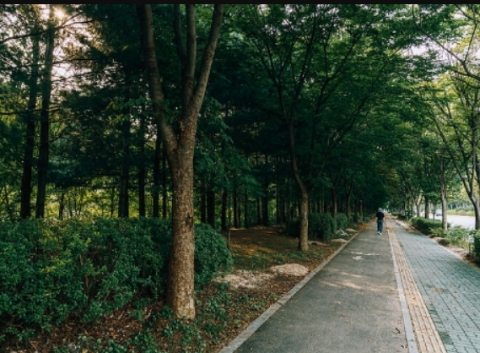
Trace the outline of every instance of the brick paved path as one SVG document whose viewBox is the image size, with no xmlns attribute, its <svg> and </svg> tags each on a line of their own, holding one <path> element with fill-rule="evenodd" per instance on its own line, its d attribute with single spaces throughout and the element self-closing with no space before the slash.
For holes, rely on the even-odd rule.
<svg viewBox="0 0 480 353">
<path fill-rule="evenodd" d="M 469 265 L 455 255 L 425 236 L 415 232 L 409 232 L 395 222 L 390 221 L 390 227 L 392 227 L 403 250 L 409 267 L 433 321 L 444 344 L 447 353 L 480 353 L 480 270 Z"/>
</svg>

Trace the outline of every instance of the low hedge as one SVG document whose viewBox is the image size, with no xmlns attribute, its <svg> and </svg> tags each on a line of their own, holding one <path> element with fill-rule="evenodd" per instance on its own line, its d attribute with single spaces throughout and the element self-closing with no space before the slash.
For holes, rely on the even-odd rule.
<svg viewBox="0 0 480 353">
<path fill-rule="evenodd" d="M 90 221 L 76 220 L 57 221 L 47 220 L 26 220 L 15 223 L 0 222 L 0 328 L 0 342 L 11 334 L 21 339 L 37 330 L 48 330 L 52 324 L 60 324 L 68 318 L 76 318 L 83 322 L 91 322 L 112 311 L 142 296 L 153 301 L 164 293 L 172 235 L 170 221 L 158 219 L 106 219 L 98 218 Z M 198 287 L 210 281 L 220 269 L 229 267 L 232 260 L 224 238 L 207 224 L 195 225 L 195 282 Z"/>
<path fill-rule="evenodd" d="M 420 217 L 415 217 L 410 219 L 410 221 L 411 225 L 421 232 L 427 235 L 428 235 L 436 228 L 440 228 L 442 227 L 442 223 L 440 220 L 436 220 L 428 219 Z"/>
<path fill-rule="evenodd" d="M 336 228 L 336 224 L 334 218 L 330 214 L 322 213 L 310 213 L 308 219 L 308 235 L 309 239 L 320 240 L 322 241 L 330 239 L 335 236 Z M 298 237 L 300 233 L 300 220 L 296 219 L 289 222 L 287 226 L 287 233 L 292 236 Z"/>
</svg>

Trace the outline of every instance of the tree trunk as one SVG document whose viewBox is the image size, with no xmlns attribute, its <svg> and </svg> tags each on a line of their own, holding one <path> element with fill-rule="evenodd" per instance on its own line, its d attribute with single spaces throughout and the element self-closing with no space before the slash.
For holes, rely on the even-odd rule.
<svg viewBox="0 0 480 353">
<path fill-rule="evenodd" d="M 337 197 L 335 188 L 332 187 L 331 190 L 331 214 L 334 219 L 335 220 L 336 220 L 337 210 Z"/>
<path fill-rule="evenodd" d="M 160 163 L 162 151 L 161 140 L 161 135 L 159 127 L 157 126 L 155 146 L 154 156 L 153 173 L 153 183 L 152 198 L 153 206 L 152 215 L 155 219 L 160 217 L 159 212 L 159 204 L 160 182 Z"/>
<path fill-rule="evenodd" d="M 194 292 L 194 218 L 193 195 L 193 159 L 198 116 L 202 105 L 218 38 L 223 14 L 223 5 L 215 4 L 208 41 L 205 47 L 199 74 L 195 81 L 196 49 L 196 42 L 195 13 L 193 4 L 187 4 L 187 46 L 185 51 L 181 35 L 180 10 L 178 3 L 174 5 L 174 27 L 178 53 L 182 66 L 182 108 L 181 117 L 176 119 L 180 128 L 176 132 L 171 124 L 165 119 L 162 104 L 164 99 L 159 71 L 157 65 L 151 5 L 147 4 L 141 4 L 137 6 L 140 23 L 143 49 L 150 95 L 152 101 L 157 123 L 162 132 L 162 137 L 166 147 L 166 153 L 172 178 L 173 192 L 172 223 L 173 237 L 169 265 L 169 274 L 167 286 L 167 304 L 172 308 L 175 318 L 195 319 Z"/>
<path fill-rule="evenodd" d="M 129 218 L 129 189 L 130 175 L 129 177 L 130 169 L 130 150 L 129 146 L 130 142 L 130 130 L 131 124 L 128 116 L 127 119 L 122 125 L 122 136 L 123 144 L 122 159 L 120 179 L 119 198 L 118 217 L 122 217 Z"/>
<path fill-rule="evenodd" d="M 221 220 L 221 227 L 223 231 L 227 231 L 228 229 L 227 219 L 228 199 L 228 194 L 227 189 L 224 189 L 222 195 L 222 201 Z"/>
<path fill-rule="evenodd" d="M 308 193 L 301 193 L 300 210 L 300 236 L 298 248 L 304 252 L 308 251 Z"/>
<path fill-rule="evenodd" d="M 214 228 L 216 227 L 215 220 L 216 216 L 215 213 L 215 195 L 214 191 L 210 190 L 207 193 L 207 220 L 208 224 L 212 226 Z"/>
<path fill-rule="evenodd" d="M 474 211 L 475 215 L 475 228 L 476 230 L 480 230 L 480 208 L 479 204 L 477 200 L 474 201 L 476 202 L 473 202 Z"/>
<path fill-rule="evenodd" d="M 162 152 L 162 216 L 165 220 L 167 218 L 168 210 L 168 203 L 167 182 L 167 164 L 166 151 L 165 144 L 163 144 Z"/>
<path fill-rule="evenodd" d="M 245 187 L 244 194 L 244 227 L 247 228 L 249 227 L 248 207 L 248 194 L 246 189 Z"/>
<path fill-rule="evenodd" d="M 54 13 L 53 5 L 50 6 L 48 25 L 46 36 L 45 63 L 42 78 L 42 105 L 40 117 L 40 139 L 39 146 L 38 169 L 38 182 L 37 191 L 36 214 L 36 218 L 43 218 L 45 214 L 46 188 L 49 159 L 49 121 L 52 86 L 52 79 L 53 57 L 55 34 L 55 25 L 53 21 Z"/>
<path fill-rule="evenodd" d="M 138 188 L 139 210 L 139 217 L 146 217 L 146 210 L 145 189 L 145 184 L 146 172 L 144 160 L 145 150 L 145 134 L 146 130 L 145 123 L 145 118 L 140 116 L 140 144 L 139 148 L 140 152 L 140 164 L 138 167 Z"/>
<path fill-rule="evenodd" d="M 59 220 L 63 220 L 64 219 L 65 201 L 65 190 L 62 189 L 60 193 L 59 204 Z"/>
<path fill-rule="evenodd" d="M 448 227 L 447 218 L 447 198 L 446 185 L 442 184 L 441 185 L 441 194 L 442 214 L 442 229 L 446 231 Z"/>
<path fill-rule="evenodd" d="M 33 155 L 35 142 L 36 116 L 35 111 L 38 92 L 38 87 L 39 65 L 38 67 L 40 49 L 39 45 L 40 37 L 38 34 L 32 36 L 32 64 L 29 83 L 29 98 L 27 106 L 27 111 L 25 115 L 25 121 L 26 127 L 22 177 L 21 182 L 21 207 L 20 214 L 21 218 L 27 218 L 31 217 L 31 205 L 32 183 Z M 38 33 L 39 29 L 35 27 L 34 32 Z"/>
<path fill-rule="evenodd" d="M 207 203 L 206 190 L 206 186 L 204 181 L 201 182 L 200 201 L 200 221 L 203 223 L 207 223 Z"/>
<path fill-rule="evenodd" d="M 182 151 L 169 166 L 172 173 L 173 199 L 172 212 L 173 241 L 169 265 L 169 278 L 167 286 L 167 303 L 171 308 L 180 312 L 181 316 L 190 317 L 195 316 L 194 294 L 194 217 L 193 194 L 193 151 Z"/>
<path fill-rule="evenodd" d="M 257 225 L 261 225 L 263 223 L 262 220 L 262 213 L 261 211 L 262 207 L 261 203 L 260 198 L 257 197 L 256 199 L 257 217 Z"/>
<path fill-rule="evenodd" d="M 430 205 L 429 198 L 425 196 L 424 201 L 425 199 L 425 219 L 429 219 L 430 217 Z"/>
<path fill-rule="evenodd" d="M 264 191 L 262 215 L 263 225 L 268 227 L 269 223 L 269 211 L 268 207 L 269 197 L 269 188 L 270 182 L 268 174 L 269 172 L 269 161 L 268 156 L 269 155 L 265 154 L 265 166 L 266 170 L 264 182 Z"/>
<path fill-rule="evenodd" d="M 239 227 L 239 213 L 238 208 L 237 191 L 236 186 L 234 186 L 233 197 L 233 208 L 234 216 L 233 214 L 234 227 L 238 229 Z"/>
</svg>

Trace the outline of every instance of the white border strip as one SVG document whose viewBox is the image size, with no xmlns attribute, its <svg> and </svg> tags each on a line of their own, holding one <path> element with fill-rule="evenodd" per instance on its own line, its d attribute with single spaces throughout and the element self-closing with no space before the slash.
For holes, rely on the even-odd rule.
<svg viewBox="0 0 480 353">
<path fill-rule="evenodd" d="M 336 251 L 292 288 L 292 289 L 276 302 L 270 306 L 267 310 L 256 319 L 243 331 L 225 347 L 217 353 L 233 353 L 252 335 L 278 310 L 304 286 L 321 270 L 357 236 L 362 231 L 360 231 L 355 234 L 345 243 L 339 247 Z"/>
<path fill-rule="evenodd" d="M 390 230 L 387 230 L 388 233 L 391 250 L 393 260 L 394 270 L 399 296 L 404 324 L 406 337 L 408 346 L 408 353 L 418 353 L 418 349 L 417 347 L 416 340 L 408 307 L 403 289 L 403 285 L 397 264 L 396 256 L 395 255 L 391 238 Z"/>
</svg>

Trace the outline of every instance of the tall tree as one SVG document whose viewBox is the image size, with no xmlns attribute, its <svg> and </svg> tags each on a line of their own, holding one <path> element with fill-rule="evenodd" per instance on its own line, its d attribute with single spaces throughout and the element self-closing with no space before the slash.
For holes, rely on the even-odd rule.
<svg viewBox="0 0 480 353">
<path fill-rule="evenodd" d="M 175 5 L 175 19 L 174 23 L 177 48 L 182 70 L 181 75 L 182 97 L 181 112 L 178 116 L 168 117 L 164 108 L 164 96 L 161 84 L 161 76 L 157 65 L 151 4 L 137 5 L 142 39 L 142 45 L 150 96 L 157 121 L 157 125 L 161 132 L 172 177 L 173 189 L 173 241 L 169 267 L 169 276 L 167 288 L 167 302 L 177 317 L 195 318 L 194 293 L 194 218 L 193 195 L 193 160 L 198 116 L 202 105 L 220 31 L 223 14 L 223 5 L 217 3 L 214 8 L 208 40 L 204 50 L 198 75 L 196 73 L 197 39 L 196 29 L 195 4 L 186 4 L 186 47 L 183 41 L 180 4 Z M 172 117 L 177 125 L 175 127 L 169 122 Z"/>
<path fill-rule="evenodd" d="M 46 34 L 45 61 L 42 76 L 42 83 L 41 87 L 42 101 L 40 116 L 40 132 L 39 149 L 38 172 L 36 215 L 37 218 L 43 218 L 45 214 L 46 190 L 50 148 L 50 138 L 49 134 L 50 124 L 50 108 L 52 89 L 52 83 L 53 55 L 55 44 L 55 36 L 54 5 L 50 4 L 49 15 Z"/>
</svg>

